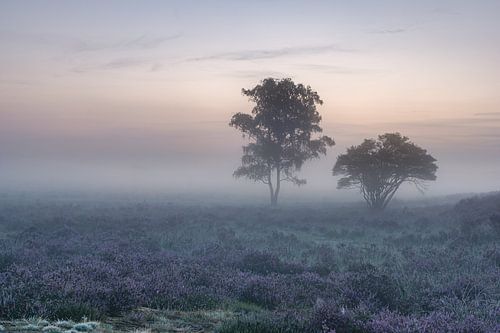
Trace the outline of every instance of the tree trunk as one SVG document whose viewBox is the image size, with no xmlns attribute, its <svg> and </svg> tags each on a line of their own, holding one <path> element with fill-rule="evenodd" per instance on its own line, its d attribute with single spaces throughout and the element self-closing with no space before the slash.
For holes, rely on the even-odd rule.
<svg viewBox="0 0 500 333">
<path fill-rule="evenodd" d="M 271 174 L 271 172 L 270 170 L 268 177 L 268 183 L 270 194 L 270 200 L 271 206 L 276 206 L 277 204 L 277 202 L 275 196 L 275 192 L 273 186 Z"/>
<path fill-rule="evenodd" d="M 272 207 L 276 207 L 278 203 L 277 201 L 277 197 L 275 195 L 271 195 L 271 205 Z"/>
<path fill-rule="evenodd" d="M 377 212 L 381 212 L 385 208 L 383 200 L 379 198 L 372 198 L 369 202 L 369 206 L 372 211 Z"/>
<path fill-rule="evenodd" d="M 402 183 L 401 181 L 394 190 L 386 197 L 383 207 L 384 210 L 392 199 L 399 188 L 399 187 Z"/>
<path fill-rule="evenodd" d="M 278 205 L 278 198 L 280 190 L 280 181 L 281 183 L 280 176 L 280 170 L 281 169 L 277 168 L 276 175 L 276 187 L 273 186 L 272 175 L 272 171 L 268 176 L 268 183 L 270 194 L 270 200 L 271 206 L 275 207 L 276 206 Z"/>
<path fill-rule="evenodd" d="M 276 186 L 274 196 L 274 205 L 276 206 L 278 203 L 278 197 L 280 190 L 280 181 L 281 183 L 280 176 L 280 169 L 278 166 L 276 174 Z"/>
</svg>

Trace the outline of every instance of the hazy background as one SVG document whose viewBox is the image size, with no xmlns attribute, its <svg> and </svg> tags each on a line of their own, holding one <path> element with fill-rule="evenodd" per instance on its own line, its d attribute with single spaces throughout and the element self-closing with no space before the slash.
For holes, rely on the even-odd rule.
<svg viewBox="0 0 500 333">
<path fill-rule="evenodd" d="M 320 108 L 325 134 L 333 136 L 337 143 L 326 158 L 308 163 L 300 174 L 308 179 L 308 184 L 300 189 L 285 188 L 283 197 L 316 195 L 339 200 L 358 196 L 355 192 L 337 191 L 331 172 L 336 156 L 352 145 L 385 132 L 399 131 L 430 151 L 440 166 L 437 182 L 430 184 L 427 196 L 455 193 L 499 190 L 500 161 L 500 1 L 467 1 L 170 1 L 2 1 L 0 5 L 0 190 L 57 190 L 64 189 L 175 192 L 208 194 L 212 192 L 243 195 L 269 194 L 263 185 L 232 179 L 232 172 L 238 166 L 244 141 L 238 132 L 227 125 L 233 112 L 250 112 L 252 105 L 240 92 L 241 88 L 250 88 L 267 76 L 292 78 L 316 89 L 326 104 Z M 415 189 L 404 188 L 400 197 L 421 195 Z"/>
</svg>

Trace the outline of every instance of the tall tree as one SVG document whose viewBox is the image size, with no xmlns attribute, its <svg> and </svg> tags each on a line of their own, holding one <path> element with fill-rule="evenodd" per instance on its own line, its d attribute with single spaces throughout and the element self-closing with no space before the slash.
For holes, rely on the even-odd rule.
<svg viewBox="0 0 500 333">
<path fill-rule="evenodd" d="M 271 205 L 277 205 L 282 180 L 298 185 L 306 184 L 306 180 L 298 178 L 295 173 L 300 170 L 305 161 L 325 155 L 328 147 L 335 145 L 334 140 L 327 136 L 313 137 L 315 133 L 321 133 L 322 129 L 319 125 L 321 118 L 316 107 L 323 104 L 317 92 L 302 84 L 295 84 L 290 78 L 282 79 L 267 78 L 252 89 L 242 89 L 242 93 L 250 99 L 255 105 L 250 114 L 242 113 L 237 113 L 233 115 L 229 125 L 239 130 L 252 141 L 243 148 L 242 164 L 234 173 L 234 177 L 243 177 L 266 184 L 269 188 Z"/>
<path fill-rule="evenodd" d="M 409 182 L 415 184 L 419 190 L 423 190 L 426 181 L 435 181 L 437 168 L 434 158 L 423 149 L 411 142 L 408 137 L 402 136 L 398 133 L 387 133 L 379 136 L 378 140 L 366 139 L 360 145 L 350 147 L 345 154 L 339 156 L 333 170 L 333 174 L 345 176 L 338 180 L 338 188 L 359 188 L 364 198 L 370 207 L 377 210 L 383 210 L 391 200 L 400 186 L 405 182 Z"/>
</svg>

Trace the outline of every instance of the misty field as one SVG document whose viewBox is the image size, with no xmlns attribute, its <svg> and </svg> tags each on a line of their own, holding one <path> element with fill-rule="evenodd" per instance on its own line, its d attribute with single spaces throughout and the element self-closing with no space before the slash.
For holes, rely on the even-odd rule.
<svg viewBox="0 0 500 333">
<path fill-rule="evenodd" d="M 238 205 L 202 205 L 162 202 L 114 201 L 11 199 L 4 197 L 0 203 L 0 315 L 2 327 L 8 331 L 76 332 L 81 331 L 108 332 L 342 332 L 498 332 L 500 327 L 500 244 L 499 195 L 425 207 L 400 205 L 376 216 L 360 206 L 295 205 L 278 208 Z"/>
</svg>

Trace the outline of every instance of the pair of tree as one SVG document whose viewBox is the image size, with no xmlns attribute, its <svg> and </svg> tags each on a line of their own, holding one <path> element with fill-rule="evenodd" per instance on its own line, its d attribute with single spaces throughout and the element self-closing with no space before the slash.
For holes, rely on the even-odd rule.
<svg viewBox="0 0 500 333">
<path fill-rule="evenodd" d="M 321 136 L 322 129 L 319 125 L 321 119 L 316 106 L 324 104 L 317 92 L 312 90 L 310 86 L 295 83 L 289 78 L 279 80 L 268 77 L 252 89 L 243 89 L 242 93 L 255 103 L 251 114 L 237 113 L 232 117 L 229 125 L 236 128 L 252 141 L 243 148 L 242 164 L 234 173 L 235 178 L 244 177 L 266 184 L 269 188 L 271 205 L 277 205 L 282 181 L 288 181 L 300 186 L 306 183 L 305 179 L 300 179 L 295 175 L 306 161 L 326 155 L 327 148 L 335 145 L 334 140 L 327 136 Z M 338 181 L 338 188 L 359 188 L 369 206 L 375 209 L 385 208 L 403 182 L 412 182 L 421 188 L 426 180 L 435 180 L 436 165 L 433 157 L 398 133 L 381 135 L 378 140 L 366 140 L 360 145 L 349 148 L 346 154 L 340 155 L 333 170 L 333 174 L 345 176 Z"/>
</svg>

